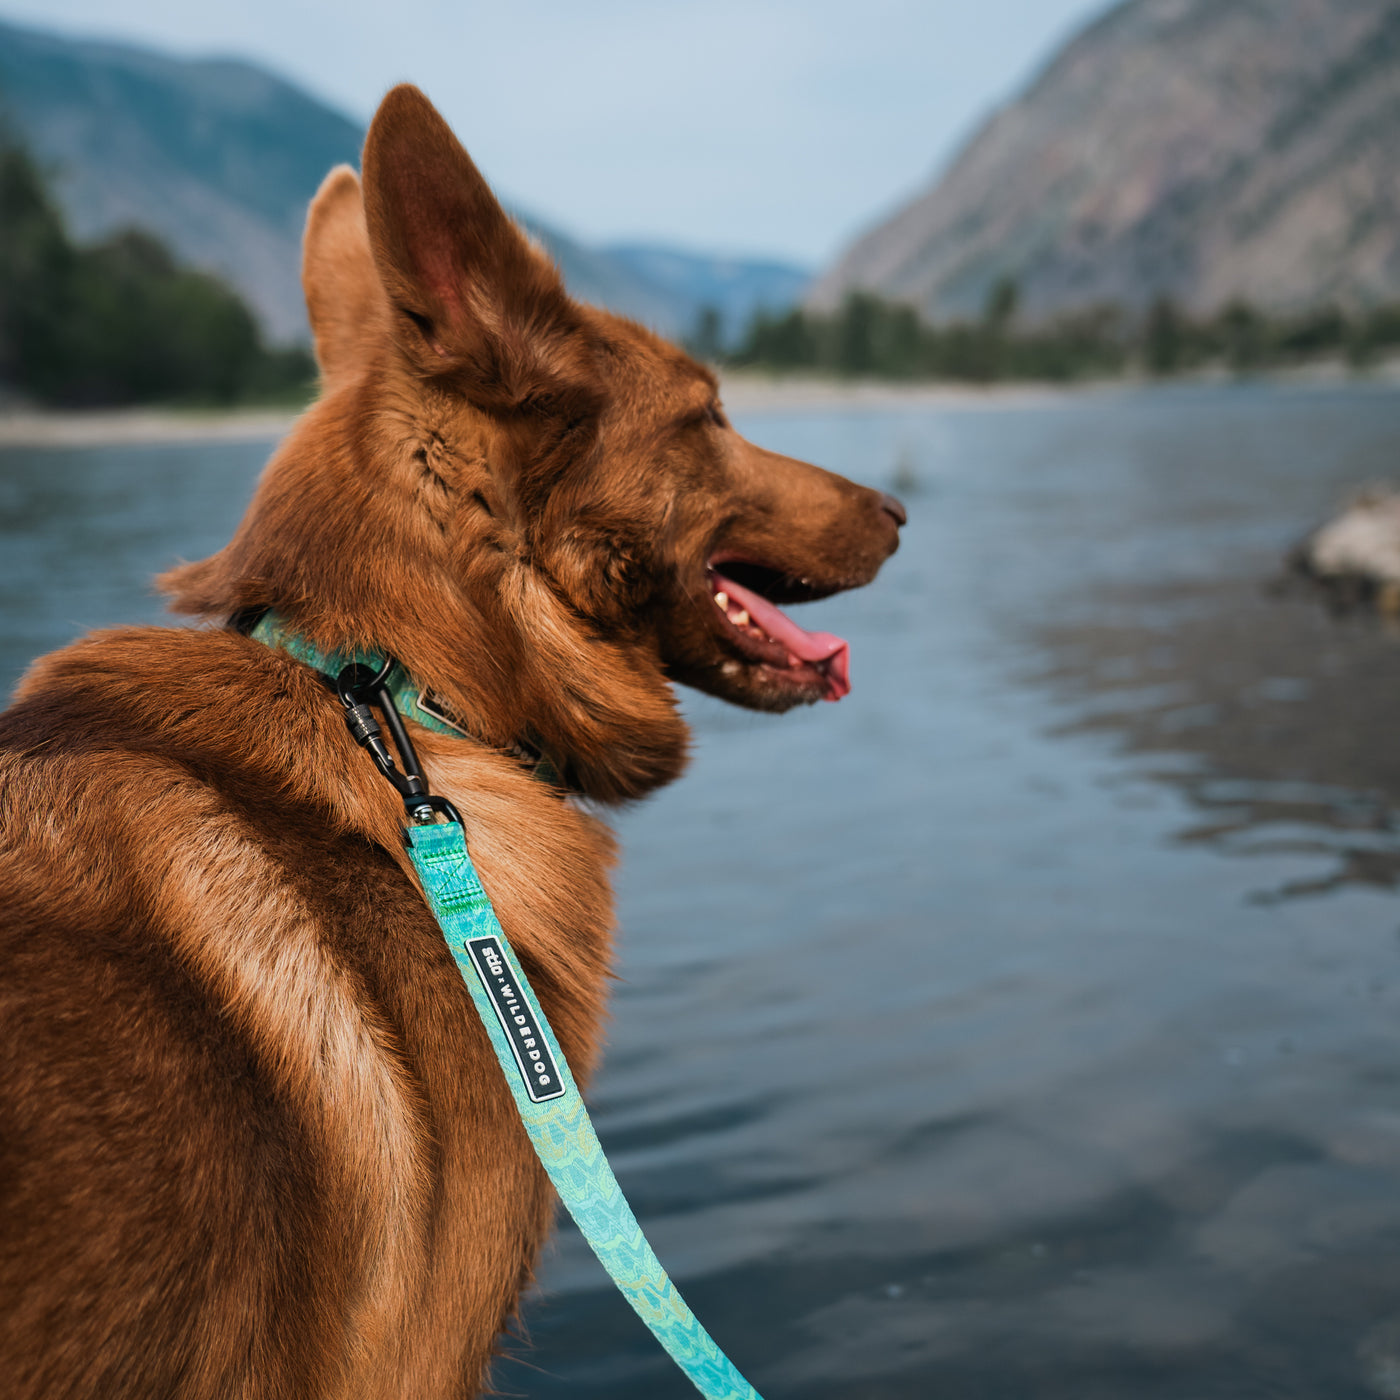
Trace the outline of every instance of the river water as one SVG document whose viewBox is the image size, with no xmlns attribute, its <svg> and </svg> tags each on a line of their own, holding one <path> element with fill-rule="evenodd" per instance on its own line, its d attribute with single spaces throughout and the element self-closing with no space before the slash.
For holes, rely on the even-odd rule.
<svg viewBox="0 0 1400 1400">
<path fill-rule="evenodd" d="M 802 620 L 851 640 L 853 695 L 843 703 L 774 719 L 687 698 L 699 742 L 690 773 L 671 789 L 621 817 L 621 957 L 608 1056 L 592 1099 L 599 1132 L 652 1242 L 704 1322 L 769 1400 L 1352 1398 L 1400 1395 L 1400 638 L 1374 617 L 1333 618 L 1306 590 L 1278 586 L 1285 550 L 1353 488 L 1400 472 L 1400 391 L 1362 386 L 1226 386 L 1022 397 L 982 404 L 749 412 L 738 423 L 755 440 L 901 493 L 911 509 L 903 547 L 871 589 L 803 609 Z M 9 686 L 28 658 L 95 625 L 160 617 L 148 576 L 179 557 L 198 558 L 228 537 L 269 444 L 225 444 L 0 452 L 0 681 Z M 550 1250 L 498 1390 L 534 1400 L 679 1400 L 690 1393 L 566 1223 Z"/>
</svg>

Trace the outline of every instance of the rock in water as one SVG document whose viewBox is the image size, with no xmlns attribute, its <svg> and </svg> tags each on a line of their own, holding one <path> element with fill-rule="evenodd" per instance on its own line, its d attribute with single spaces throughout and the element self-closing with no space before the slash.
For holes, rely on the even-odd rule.
<svg viewBox="0 0 1400 1400">
<path fill-rule="evenodd" d="M 1396 1400 L 1400 1400 L 1400 1318 L 1390 1318 L 1373 1327 L 1362 1340 L 1358 1348 L 1358 1358 L 1365 1382 L 1376 1394 Z"/>
<path fill-rule="evenodd" d="M 1291 555 L 1293 567 L 1322 586 L 1334 602 L 1342 606 L 1371 603 L 1387 615 L 1400 615 L 1400 489 L 1389 486 L 1371 486 L 1356 497 L 1340 514 L 1310 534 Z"/>
</svg>

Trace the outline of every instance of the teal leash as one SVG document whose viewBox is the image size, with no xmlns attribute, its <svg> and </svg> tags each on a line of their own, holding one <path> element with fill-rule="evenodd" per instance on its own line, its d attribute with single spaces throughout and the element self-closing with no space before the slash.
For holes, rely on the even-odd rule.
<svg viewBox="0 0 1400 1400">
<path fill-rule="evenodd" d="M 276 613 L 267 613 L 248 635 L 281 649 L 334 681 L 352 735 L 400 793 L 412 823 L 404 832 L 408 853 L 455 963 L 483 1023 L 531 1143 L 563 1203 L 617 1287 L 663 1347 L 707 1400 L 762 1400 L 694 1316 L 650 1247 L 611 1169 L 561 1049 L 471 863 L 460 815 L 447 799 L 430 794 L 397 706 L 432 730 L 463 735 L 467 732 L 423 698 L 428 695 L 391 659 L 365 652 L 323 653 L 297 634 Z M 384 715 L 403 767 L 396 766 L 372 712 L 375 707 Z"/>
<path fill-rule="evenodd" d="M 610 1167 L 561 1050 L 477 878 L 459 824 L 449 823 L 409 828 L 410 857 L 490 1038 L 533 1146 L 565 1206 L 620 1291 L 684 1373 L 708 1400 L 761 1400 L 697 1320 L 650 1247 Z"/>
</svg>

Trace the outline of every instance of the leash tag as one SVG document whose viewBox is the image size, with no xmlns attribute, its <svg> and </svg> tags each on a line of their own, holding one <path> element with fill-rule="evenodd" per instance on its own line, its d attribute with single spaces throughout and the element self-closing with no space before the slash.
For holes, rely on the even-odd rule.
<svg viewBox="0 0 1400 1400">
<path fill-rule="evenodd" d="M 566 1091 L 548 1044 L 527 1001 L 522 996 L 495 936 L 481 936 L 467 939 L 463 945 L 487 993 L 514 1055 L 526 1092 L 533 1103 L 539 1103 L 562 1096 Z"/>
</svg>

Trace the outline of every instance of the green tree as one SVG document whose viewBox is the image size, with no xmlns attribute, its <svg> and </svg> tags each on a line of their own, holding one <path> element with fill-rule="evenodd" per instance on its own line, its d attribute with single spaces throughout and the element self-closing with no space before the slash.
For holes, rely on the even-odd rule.
<svg viewBox="0 0 1400 1400">
<path fill-rule="evenodd" d="M 48 397 L 62 384 L 71 355 L 72 285 L 76 256 L 38 170 L 27 151 L 0 133 L 0 380 L 41 397 Z"/>
<path fill-rule="evenodd" d="M 919 374 L 924 367 L 924 335 L 922 326 L 915 308 L 905 305 L 886 307 L 879 347 L 878 364 L 881 372 L 894 378 L 910 378 Z"/>
<path fill-rule="evenodd" d="M 1020 291 L 1017 279 L 1002 275 L 991 287 L 984 302 L 983 324 L 990 330 L 1004 334 L 1010 327 L 1016 315 L 1020 300 Z"/>
<path fill-rule="evenodd" d="M 1149 373 L 1161 376 L 1169 375 L 1182 368 L 1184 341 L 1182 317 L 1174 302 L 1168 296 L 1159 296 L 1149 309 L 1143 335 L 1143 358 Z"/>
<path fill-rule="evenodd" d="M 240 298 L 215 276 L 181 266 L 158 238 L 138 230 L 126 230 L 92 247 L 74 247 L 34 159 L 15 141 L 0 133 L 0 380 L 45 403 L 87 405 L 166 401 L 233 403 L 253 395 L 287 397 L 306 393 L 315 369 L 304 349 L 270 351 L 262 344 L 254 318 Z"/>
<path fill-rule="evenodd" d="M 879 301 L 868 293 L 852 292 L 844 301 L 835 330 L 834 367 L 843 374 L 864 375 L 872 373 L 877 368 L 876 329 L 881 309 Z"/>
<path fill-rule="evenodd" d="M 722 338 L 723 318 L 718 308 L 709 303 L 701 307 L 686 346 L 696 358 L 711 362 L 717 361 L 721 356 L 723 348 Z"/>
<path fill-rule="evenodd" d="M 1214 329 L 1227 364 L 1237 373 L 1247 373 L 1260 367 L 1265 359 L 1268 347 L 1267 327 L 1259 312 L 1247 302 L 1236 300 L 1228 304 L 1216 319 Z"/>
<path fill-rule="evenodd" d="M 82 254 L 77 273 L 78 301 L 82 308 L 81 326 L 85 336 L 66 394 L 69 401 L 93 403 L 139 402 L 160 399 L 231 404 L 246 394 L 264 354 L 253 317 L 238 297 L 215 277 L 179 266 L 164 245 L 144 231 L 127 230 Z"/>
<path fill-rule="evenodd" d="M 1337 306 L 1320 306 L 1290 318 L 1280 324 L 1272 337 L 1274 349 L 1284 358 L 1299 361 L 1314 359 L 1343 350 L 1351 338 L 1351 329 L 1344 313 Z"/>
<path fill-rule="evenodd" d="M 777 318 L 762 308 L 756 312 L 750 322 L 742 344 L 733 358 L 738 363 L 779 369 L 812 368 L 818 363 L 818 349 L 812 323 L 801 308 L 794 308 Z"/>
<path fill-rule="evenodd" d="M 1400 346 L 1400 302 L 1374 307 L 1350 319 L 1345 349 L 1348 361 L 1356 369 L 1368 368 L 1383 354 Z"/>
</svg>

